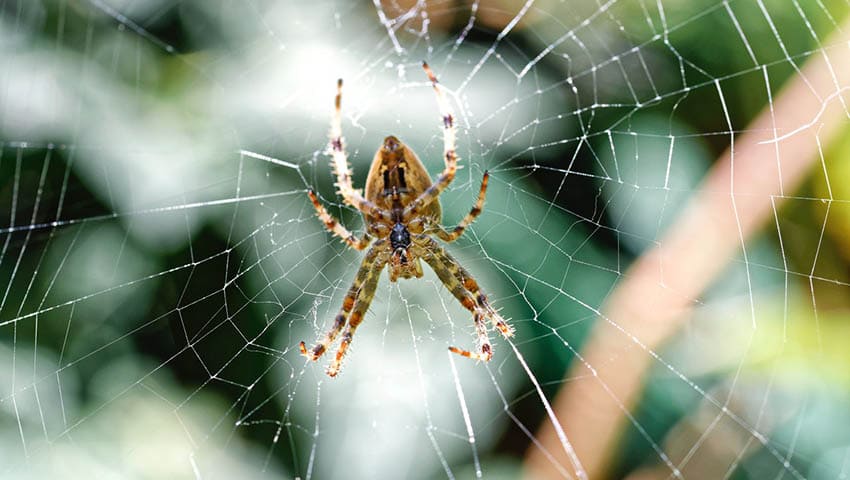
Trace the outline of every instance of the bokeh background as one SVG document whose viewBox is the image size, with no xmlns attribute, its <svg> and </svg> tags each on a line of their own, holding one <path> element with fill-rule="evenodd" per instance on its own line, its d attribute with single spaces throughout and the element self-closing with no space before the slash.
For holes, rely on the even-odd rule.
<svg viewBox="0 0 850 480">
<path fill-rule="evenodd" d="M 0 477 L 17 478 L 518 478 L 526 451 L 540 447 L 537 428 L 548 419 L 544 403 L 574 379 L 567 373 L 610 296 L 634 260 L 656 245 L 721 154 L 808 61 L 842 46 L 828 40 L 843 25 L 849 5 L 844 0 L 626 1 L 454 1 L 4 0 L 0 10 Z M 611 456 L 608 477 L 668 478 L 667 458 L 687 478 L 846 478 L 850 473 L 850 229 L 849 136 L 825 143 L 801 187 L 778 196 L 774 215 L 701 297 L 682 328 L 652 352 L 662 358 L 645 376 L 643 392 Z M 458 149 L 464 169 L 441 199 L 447 226 L 471 208 L 484 169 L 492 174 L 485 212 L 450 250 L 477 278 L 518 332 L 511 345 L 494 333 L 496 357 L 486 366 L 447 355 L 446 345 L 473 346 L 471 319 L 430 271 L 423 280 L 382 284 L 338 379 L 323 375 L 324 362 L 304 364 L 297 342 L 311 342 L 328 327 L 362 257 L 325 233 L 306 195 L 310 187 L 349 228 L 362 233 L 360 216 L 337 198 L 325 148 L 336 78 L 346 79 L 343 125 L 356 185 L 362 185 L 372 156 L 384 135 L 395 134 L 417 151 L 433 176 L 440 171 L 442 142 L 437 105 L 419 65 L 425 58 L 444 84 L 460 121 Z"/>
</svg>

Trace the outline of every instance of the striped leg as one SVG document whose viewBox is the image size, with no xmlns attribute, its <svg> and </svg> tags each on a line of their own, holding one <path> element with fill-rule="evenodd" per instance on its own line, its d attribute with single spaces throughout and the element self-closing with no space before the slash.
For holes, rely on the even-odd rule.
<svg viewBox="0 0 850 480">
<path fill-rule="evenodd" d="M 340 238 L 351 247 L 361 251 L 367 247 L 371 239 L 367 233 L 359 240 L 347 229 L 342 225 L 332 216 L 326 210 L 319 201 L 314 192 L 311 189 L 308 193 L 319 218 L 324 224 L 327 229 Z"/>
<path fill-rule="evenodd" d="M 452 110 L 435 75 L 426 62 L 423 62 L 423 67 L 429 79 L 436 94 L 439 109 L 442 117 L 444 142 L 444 155 L 445 167 L 442 173 L 437 177 L 436 181 L 423 192 L 406 207 L 403 213 L 403 221 L 408 221 L 419 213 L 421 209 L 434 201 L 451 182 L 455 176 L 457 168 L 456 141 L 456 132 Z"/>
<path fill-rule="evenodd" d="M 341 114 L 342 78 L 337 81 L 337 93 L 335 99 L 335 108 L 331 123 L 330 142 L 330 149 L 332 157 L 332 166 L 337 179 L 336 185 L 345 202 L 364 213 L 388 222 L 390 221 L 390 214 L 366 199 L 352 186 L 352 172 L 349 166 L 345 152 L 341 126 Z"/>
<path fill-rule="evenodd" d="M 334 377 L 339 373 L 343 359 L 352 341 L 355 332 L 357 328 L 361 323 L 374 297 L 378 282 L 386 260 L 380 260 L 374 266 L 367 271 L 365 280 L 362 287 L 359 292 L 346 328 L 342 335 L 342 339 L 336 354 L 326 371 L 329 376 Z"/>
<path fill-rule="evenodd" d="M 474 206 L 470 211 L 454 229 L 450 232 L 445 231 L 442 226 L 437 225 L 436 235 L 442 240 L 448 242 L 452 242 L 461 236 L 465 230 L 477 217 L 482 212 L 485 199 L 489 176 L 489 173 L 485 171 L 481 184 L 477 201 Z"/>
<path fill-rule="evenodd" d="M 424 235 L 417 238 L 427 243 L 425 249 L 432 254 L 425 253 L 423 257 L 437 275 L 441 281 L 460 302 L 464 307 L 473 313 L 473 320 L 478 342 L 478 352 L 472 352 L 452 346 L 449 350 L 460 355 L 478 360 L 489 361 L 492 356 L 492 348 L 484 319 L 490 314 L 483 306 L 479 305 L 464 283 L 460 281 L 455 272 L 456 262 L 433 240 Z"/>
<path fill-rule="evenodd" d="M 439 257 L 442 262 L 452 274 L 457 282 L 461 284 L 466 290 L 475 300 L 476 305 L 485 311 L 493 326 L 500 331 L 503 337 L 508 338 L 513 336 L 515 332 L 514 328 L 508 324 L 506 320 L 491 306 L 487 297 L 481 290 L 479 286 L 470 273 L 435 241 L 428 237 L 422 237 L 426 243 L 427 247 L 434 255 Z"/>
<path fill-rule="evenodd" d="M 379 258 L 384 256 L 384 242 L 376 242 L 374 246 L 369 250 L 364 258 L 352 284 L 344 299 L 340 312 L 336 317 L 333 325 L 324 336 L 312 349 L 308 351 L 304 342 L 300 342 L 299 346 L 301 354 L 314 362 L 323 355 L 347 322 L 348 317 L 355 305 L 355 300 L 359 302 L 370 280 L 374 276 L 376 280 L 386 261 Z M 374 292 L 368 295 L 370 300 Z"/>
<path fill-rule="evenodd" d="M 479 286 L 471 274 L 443 249 L 439 252 L 445 256 L 444 261 L 456 277 L 470 293 L 475 299 L 478 306 L 482 308 L 487 312 L 487 316 L 495 328 L 499 330 L 503 337 L 508 338 L 513 336 L 515 332 L 514 328 L 508 324 L 504 318 L 491 306 L 487 297 L 481 290 Z"/>
<path fill-rule="evenodd" d="M 499 330 L 503 337 L 508 338 L 514 336 L 515 329 L 491 306 L 487 297 L 480 289 L 477 283 L 471 275 L 456 262 L 453 264 L 457 267 L 456 274 L 459 279 L 469 291 L 476 300 L 477 304 L 487 312 L 487 316 L 495 328 Z"/>
<path fill-rule="evenodd" d="M 486 327 L 480 313 L 476 311 L 473 316 L 474 323 L 479 340 L 479 352 L 473 352 L 452 346 L 449 347 L 449 351 L 468 358 L 488 362 L 492 357 L 492 347 L 486 332 Z"/>
</svg>

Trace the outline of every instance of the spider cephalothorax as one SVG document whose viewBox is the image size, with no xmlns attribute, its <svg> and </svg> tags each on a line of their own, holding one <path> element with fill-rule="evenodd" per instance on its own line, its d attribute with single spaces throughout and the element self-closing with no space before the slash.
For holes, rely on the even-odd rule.
<svg viewBox="0 0 850 480">
<path fill-rule="evenodd" d="M 342 81 L 338 80 L 335 107 L 331 129 L 330 149 L 339 192 L 346 203 L 356 208 L 363 214 L 368 230 L 361 239 L 357 239 L 328 213 L 311 190 L 309 195 L 319 217 L 327 228 L 356 250 L 363 250 L 375 239 L 365 256 L 332 327 L 309 352 L 302 341 L 300 345 L 301 353 L 313 361 L 318 360 L 342 331 L 342 339 L 336 355 L 327 371 L 328 375 L 336 376 L 354 333 L 368 309 L 375 292 L 381 271 L 387 265 L 391 282 L 401 278 L 417 278 L 423 275 L 421 260 L 429 264 L 441 281 L 473 316 L 478 342 L 477 353 L 449 346 L 452 352 L 471 358 L 487 361 L 493 356 L 485 319 L 489 320 L 506 337 L 513 335 L 513 330 L 492 307 L 472 276 L 430 236 L 434 235 L 446 242 L 455 241 L 482 211 L 489 176 L 484 173 L 476 204 L 463 220 L 450 232 L 440 226 L 441 210 L 438 197 L 454 178 L 457 168 L 453 114 L 433 73 L 424 62 L 424 68 L 436 93 L 444 131 L 444 169 L 433 184 L 425 168 L 415 153 L 395 136 L 387 136 L 375 155 L 366 182 L 365 197 L 353 188 L 341 133 L 341 97 Z"/>
</svg>

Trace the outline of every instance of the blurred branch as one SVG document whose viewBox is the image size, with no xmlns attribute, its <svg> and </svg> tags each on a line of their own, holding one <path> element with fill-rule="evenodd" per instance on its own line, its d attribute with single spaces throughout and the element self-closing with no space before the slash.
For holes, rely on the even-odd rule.
<svg viewBox="0 0 850 480">
<path fill-rule="evenodd" d="M 765 222 L 773 222 L 778 204 L 798 187 L 819 156 L 819 149 L 833 140 L 848 117 L 845 100 L 850 100 L 850 64 L 847 60 L 850 22 L 846 21 L 821 47 L 813 53 L 801 73 L 791 79 L 770 104 L 739 137 L 732 133 L 732 141 L 674 225 L 665 234 L 656 247 L 646 252 L 631 266 L 603 308 L 603 313 L 578 359 L 566 375 L 564 386 L 554 401 L 555 414 L 590 478 L 604 478 L 627 424 L 626 416 L 640 396 L 644 378 L 651 367 L 661 361 L 654 352 L 682 326 L 702 293 Z M 535 437 L 539 440 L 528 452 L 525 465 L 527 478 L 560 478 L 558 465 L 571 465 L 551 422 L 545 422 Z M 716 88 L 726 113 L 721 83 Z M 729 124 L 729 132 L 736 132 L 735 126 Z"/>
</svg>

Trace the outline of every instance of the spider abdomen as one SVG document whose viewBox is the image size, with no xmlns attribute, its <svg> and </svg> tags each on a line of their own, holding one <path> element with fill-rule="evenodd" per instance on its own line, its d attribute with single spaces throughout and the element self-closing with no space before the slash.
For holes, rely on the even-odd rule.
<svg viewBox="0 0 850 480">
<path fill-rule="evenodd" d="M 432 183 L 430 176 L 415 152 L 403 142 L 394 136 L 388 136 L 376 153 L 372 162 L 367 178 L 365 192 L 365 198 L 384 210 L 390 211 L 398 207 L 404 208 L 430 187 Z M 441 212 L 439 200 L 435 199 L 424 206 L 420 212 L 420 217 L 432 219 L 435 223 L 441 220 Z"/>
</svg>

